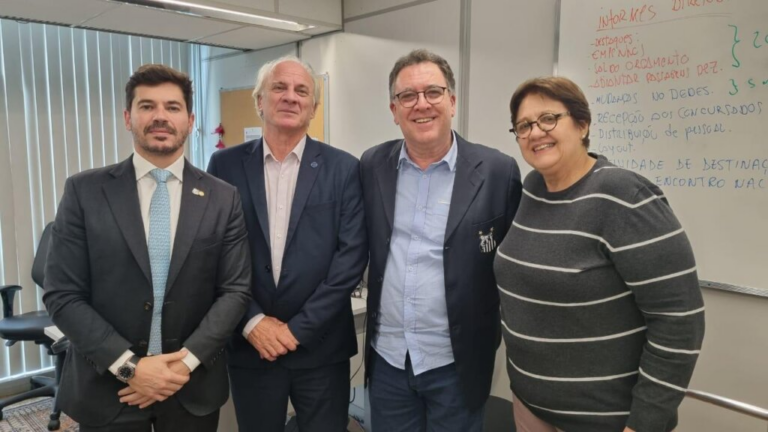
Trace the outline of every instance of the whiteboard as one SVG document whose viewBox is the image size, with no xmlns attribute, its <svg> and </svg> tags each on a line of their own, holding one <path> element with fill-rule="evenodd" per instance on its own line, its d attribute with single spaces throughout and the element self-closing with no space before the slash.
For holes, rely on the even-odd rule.
<svg viewBox="0 0 768 432">
<path fill-rule="evenodd" d="M 572 79 L 585 91 L 593 116 L 590 130 L 591 150 L 604 155 L 616 165 L 636 171 L 661 187 L 686 231 L 694 248 L 700 279 L 768 293 L 768 109 L 768 3 L 764 0 L 562 0 L 557 74 Z"/>
</svg>

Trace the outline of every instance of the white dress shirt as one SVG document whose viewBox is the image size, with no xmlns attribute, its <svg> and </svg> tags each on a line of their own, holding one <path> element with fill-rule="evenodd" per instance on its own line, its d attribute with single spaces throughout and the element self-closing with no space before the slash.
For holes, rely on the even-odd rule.
<svg viewBox="0 0 768 432">
<path fill-rule="evenodd" d="M 279 282 L 285 248 L 285 243 L 292 206 L 301 160 L 306 142 L 306 134 L 282 162 L 276 159 L 266 141 L 263 141 L 264 153 L 263 163 L 264 167 L 265 187 L 267 202 L 272 268 L 272 273 L 276 287 Z M 247 338 L 252 329 L 264 318 L 264 314 L 258 314 L 247 322 L 243 330 L 243 336 Z"/>
<path fill-rule="evenodd" d="M 147 240 L 149 235 L 149 218 L 151 198 L 157 186 L 155 179 L 151 176 L 150 171 L 158 168 L 137 153 L 133 153 L 133 161 L 136 177 L 141 214 Z M 165 169 L 173 174 L 168 177 L 166 184 L 169 194 L 171 215 L 170 219 L 171 239 L 171 252 L 173 248 L 180 211 L 184 164 L 185 160 L 182 154 L 178 159 Z M 116 376 L 119 367 L 135 354 L 130 350 L 126 350 L 108 369 Z M 182 361 L 193 371 L 201 362 L 190 351 Z"/>
</svg>

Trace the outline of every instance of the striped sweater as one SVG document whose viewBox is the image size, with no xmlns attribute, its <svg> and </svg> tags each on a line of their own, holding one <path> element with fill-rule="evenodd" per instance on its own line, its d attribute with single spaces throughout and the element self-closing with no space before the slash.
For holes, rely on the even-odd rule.
<svg viewBox="0 0 768 432">
<path fill-rule="evenodd" d="M 507 348 L 507 367 L 513 392 L 538 417 L 567 432 L 621 432 L 626 425 L 639 432 L 668 432 L 677 426 L 677 410 L 693 372 L 704 334 L 704 309 L 693 256 L 689 241 L 660 189 L 638 174 L 616 167 L 600 156 L 591 171 L 568 189 L 550 194 L 541 175 L 533 170 L 525 180 L 523 197 L 513 225 L 497 251 L 495 269 L 501 300 L 502 330 Z"/>
</svg>

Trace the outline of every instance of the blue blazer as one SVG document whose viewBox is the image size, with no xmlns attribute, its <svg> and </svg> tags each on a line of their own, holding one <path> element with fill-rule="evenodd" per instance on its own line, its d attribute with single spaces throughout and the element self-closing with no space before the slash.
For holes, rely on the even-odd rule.
<svg viewBox="0 0 768 432">
<path fill-rule="evenodd" d="M 252 368 L 270 367 L 273 362 L 261 359 L 257 351 L 242 335 L 243 325 L 260 312 L 286 322 L 300 344 L 297 350 L 275 360 L 285 367 L 298 369 L 318 367 L 346 360 L 358 353 L 350 299 L 350 295 L 361 279 L 368 257 L 367 242 L 358 159 L 349 154 L 308 137 L 301 161 L 290 217 L 279 285 L 275 286 L 272 270 L 268 214 L 263 164 L 264 154 L 263 139 L 258 139 L 214 153 L 209 163 L 208 172 L 236 187 L 240 191 L 248 234 L 253 268 L 251 290 L 253 298 L 231 341 L 228 362 L 235 367 Z"/>
<path fill-rule="evenodd" d="M 458 152 L 454 185 L 446 229 L 443 254 L 446 298 L 452 348 L 466 404 L 472 409 L 482 406 L 490 393 L 495 357 L 500 341 L 499 297 L 493 270 L 494 252 L 483 251 L 478 233 L 486 234 L 492 229 L 496 245 L 500 244 L 512 222 L 520 201 L 522 188 L 519 169 L 514 159 L 494 149 L 468 142 L 456 134 Z M 393 226 L 398 173 L 397 166 L 403 140 L 399 139 L 381 144 L 366 151 L 361 158 L 361 167 L 370 249 L 368 308 L 369 317 L 366 336 L 366 377 L 370 372 L 371 342 L 376 334 L 382 286 Z"/>
</svg>

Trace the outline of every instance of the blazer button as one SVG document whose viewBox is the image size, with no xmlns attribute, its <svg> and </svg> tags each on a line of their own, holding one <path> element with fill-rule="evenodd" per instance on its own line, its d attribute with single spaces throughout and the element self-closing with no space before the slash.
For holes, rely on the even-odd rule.
<svg viewBox="0 0 768 432">
<path fill-rule="evenodd" d="M 146 311 L 150 311 L 152 308 L 152 303 L 150 302 L 145 302 L 144 307 L 144 308 Z"/>
<path fill-rule="evenodd" d="M 265 265 L 265 269 L 267 273 L 271 273 L 272 268 L 271 267 L 270 265 Z"/>
</svg>

